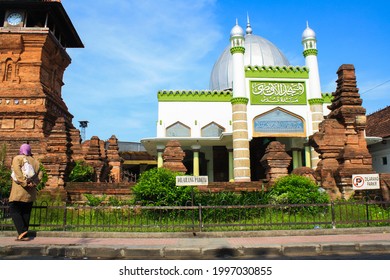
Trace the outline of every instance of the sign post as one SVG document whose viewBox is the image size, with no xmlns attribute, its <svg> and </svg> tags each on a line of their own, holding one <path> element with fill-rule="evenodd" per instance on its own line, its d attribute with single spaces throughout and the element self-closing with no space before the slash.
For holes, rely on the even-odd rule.
<svg viewBox="0 0 390 280">
<path fill-rule="evenodd" d="M 379 174 L 355 174 L 357 175 L 352 175 L 352 182 L 353 190 L 361 190 L 365 191 L 366 199 L 366 212 L 367 226 L 369 226 L 369 220 L 368 193 L 367 195 L 368 190 L 380 189 L 380 183 Z"/>
<path fill-rule="evenodd" d="M 357 175 L 352 175 L 352 184 L 353 190 L 367 190 L 380 189 L 380 183 L 379 174 L 355 174 Z"/>
<path fill-rule="evenodd" d="M 208 176 L 176 176 L 176 186 L 191 186 L 192 206 L 194 206 L 194 186 L 203 186 L 208 185 Z M 193 224 L 193 235 L 197 235 L 195 233 L 195 222 L 194 211 L 192 220 Z"/>
</svg>

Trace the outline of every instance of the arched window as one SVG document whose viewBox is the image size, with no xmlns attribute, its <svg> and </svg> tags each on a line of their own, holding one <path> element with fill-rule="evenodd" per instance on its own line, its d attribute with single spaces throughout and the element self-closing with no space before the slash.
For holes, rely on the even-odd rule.
<svg viewBox="0 0 390 280">
<path fill-rule="evenodd" d="M 225 129 L 214 122 L 211 123 L 205 126 L 201 129 L 201 136 L 204 137 L 219 137 L 225 130 Z"/>
<path fill-rule="evenodd" d="M 12 79 L 12 72 L 13 68 L 11 63 L 8 63 L 6 67 L 6 71 L 5 80 L 7 81 L 11 81 Z"/>
<path fill-rule="evenodd" d="M 285 136 L 304 136 L 305 130 L 304 122 L 302 118 L 279 108 L 275 108 L 275 109 L 254 118 L 254 136 L 270 136 L 274 135 Z"/>
<path fill-rule="evenodd" d="M 177 122 L 167 128 L 166 131 L 166 136 L 169 137 L 190 137 L 191 135 L 191 129 L 180 122 Z"/>
</svg>

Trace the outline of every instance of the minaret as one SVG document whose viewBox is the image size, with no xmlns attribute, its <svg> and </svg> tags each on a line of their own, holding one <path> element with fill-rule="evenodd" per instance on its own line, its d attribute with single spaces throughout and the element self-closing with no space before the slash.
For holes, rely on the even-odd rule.
<svg viewBox="0 0 390 280">
<path fill-rule="evenodd" d="M 322 98 L 320 83 L 317 56 L 318 52 L 316 44 L 317 41 L 315 32 L 311 29 L 307 22 L 307 26 L 302 35 L 302 43 L 304 47 L 303 56 L 304 54 L 306 66 L 309 68 L 309 83 L 310 89 L 309 98 Z"/>
<path fill-rule="evenodd" d="M 250 159 L 248 135 L 247 112 L 247 107 L 248 99 L 245 88 L 245 80 L 244 57 L 245 49 L 244 44 L 245 42 L 243 29 L 239 26 L 236 19 L 236 24 L 232 29 L 230 35 L 230 51 L 232 55 L 233 75 L 233 97 L 231 101 L 232 107 L 232 119 L 233 141 L 234 181 L 239 182 L 250 182 Z"/>
<path fill-rule="evenodd" d="M 313 134 L 319 130 L 319 125 L 323 119 L 323 102 L 321 90 L 319 73 L 318 66 L 317 55 L 318 53 L 316 43 L 317 41 L 315 32 L 311 29 L 307 22 L 307 26 L 302 35 L 302 42 L 304 49 L 303 54 L 305 58 L 305 63 L 309 70 L 309 82 L 308 101 L 310 105 L 311 116 L 312 120 L 312 124 L 311 131 L 309 131 L 309 134 Z M 318 155 L 314 150 L 307 146 L 305 151 L 308 159 L 310 154 L 311 161 L 310 166 L 315 169 L 319 160 Z M 305 165 L 308 166 L 308 163 Z"/>
</svg>

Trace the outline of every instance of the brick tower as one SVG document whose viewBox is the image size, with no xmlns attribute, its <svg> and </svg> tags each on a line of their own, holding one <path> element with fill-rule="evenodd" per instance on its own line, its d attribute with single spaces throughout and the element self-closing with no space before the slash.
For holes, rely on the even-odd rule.
<svg viewBox="0 0 390 280">
<path fill-rule="evenodd" d="M 21 0 L 19 1 L 0 1 L 0 145 L 6 144 L 7 150 L 7 156 L 6 163 L 10 163 L 11 159 L 18 151 L 20 144 L 27 142 L 31 144 L 34 155 L 43 162 L 49 174 L 53 173 L 62 175 L 72 154 L 71 149 L 72 143 L 77 142 L 77 132 L 72 123 L 73 115 L 69 112 L 61 94 L 64 72 L 71 60 L 65 48 L 82 48 L 83 45 L 60 0 Z M 61 146 L 57 141 L 61 137 Z M 65 161 L 59 165 L 58 160 Z"/>
</svg>

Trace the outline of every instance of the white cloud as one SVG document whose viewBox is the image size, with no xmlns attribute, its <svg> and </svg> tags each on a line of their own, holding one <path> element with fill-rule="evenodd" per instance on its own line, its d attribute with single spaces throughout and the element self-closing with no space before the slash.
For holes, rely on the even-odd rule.
<svg viewBox="0 0 390 280">
<path fill-rule="evenodd" d="M 99 124 L 99 131 L 93 131 L 96 136 L 109 137 L 116 132 L 118 139 L 125 141 L 129 134 L 122 134 L 124 123 L 130 128 L 139 128 L 150 126 L 150 121 L 142 114 L 149 111 L 148 116 L 157 116 L 157 112 L 149 112 L 157 108 L 157 91 L 177 85 L 199 88 L 193 83 L 203 79 L 203 83 L 207 86 L 211 69 L 205 69 L 202 60 L 215 47 L 215 43 L 222 37 L 215 19 L 214 10 L 215 0 L 193 1 L 111 1 L 109 6 L 106 1 L 100 0 L 93 3 L 89 1 L 79 1 L 70 5 L 72 21 L 85 45 L 85 49 L 68 50 L 74 62 L 70 68 L 72 72 L 64 74 L 66 84 L 63 95 L 76 122 L 79 118 L 86 119 Z M 149 129 L 148 137 L 155 135 L 155 127 Z M 137 132 L 131 138 L 141 139 L 143 134 Z M 196 79 L 191 74 L 197 70 Z M 128 115 L 127 110 L 132 110 L 132 114 Z M 204 78 L 199 77 L 200 72 Z"/>
</svg>

